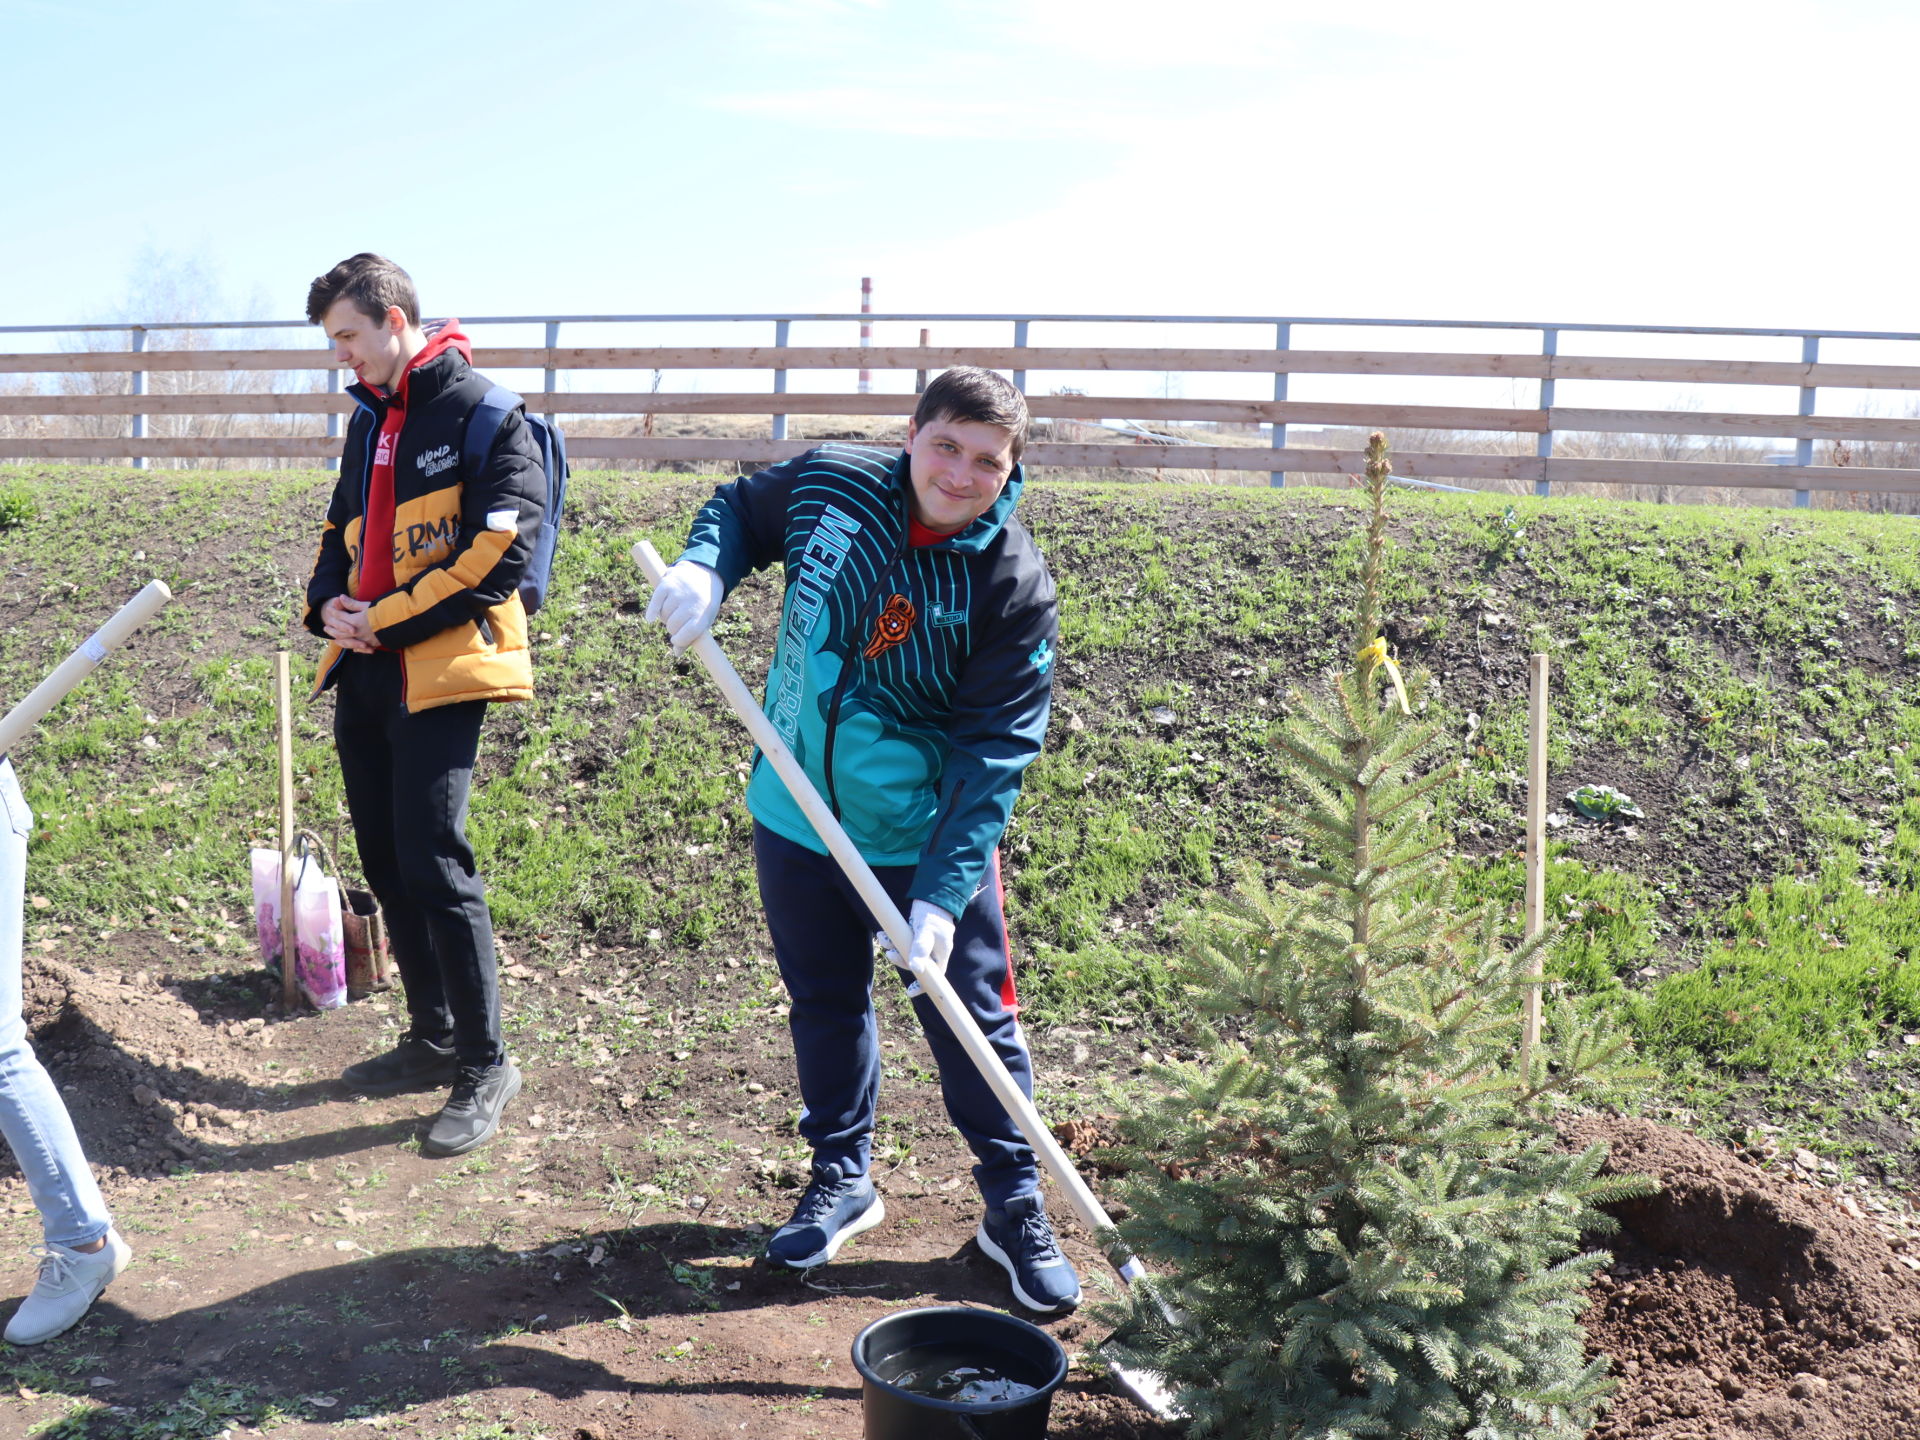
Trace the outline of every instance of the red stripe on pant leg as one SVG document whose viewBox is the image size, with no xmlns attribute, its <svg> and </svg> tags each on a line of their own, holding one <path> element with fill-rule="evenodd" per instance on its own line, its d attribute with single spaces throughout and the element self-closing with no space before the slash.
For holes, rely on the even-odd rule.
<svg viewBox="0 0 1920 1440">
<path fill-rule="evenodd" d="M 997 899 L 1002 916 L 1003 950 L 1006 965 L 1001 992 L 1003 1007 L 1010 1013 L 1017 1014 L 1020 1008 L 1015 985 L 1003 885 L 1001 879 L 999 856 L 996 848 L 992 858 L 992 867 Z"/>
</svg>

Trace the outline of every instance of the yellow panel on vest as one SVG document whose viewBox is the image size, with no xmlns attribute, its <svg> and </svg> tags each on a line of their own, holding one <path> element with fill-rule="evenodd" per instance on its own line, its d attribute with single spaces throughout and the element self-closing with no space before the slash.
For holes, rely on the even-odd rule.
<svg viewBox="0 0 1920 1440">
<path fill-rule="evenodd" d="M 393 534 L 393 563 L 397 582 L 403 584 L 422 570 L 444 560 L 450 553 L 458 536 L 460 513 L 460 487 L 456 484 L 403 502 L 396 507 Z"/>
</svg>

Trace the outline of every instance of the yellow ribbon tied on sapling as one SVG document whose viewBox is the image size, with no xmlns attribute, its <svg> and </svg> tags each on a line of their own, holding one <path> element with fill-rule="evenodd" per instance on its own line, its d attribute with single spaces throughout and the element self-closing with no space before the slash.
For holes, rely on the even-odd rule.
<svg viewBox="0 0 1920 1440">
<path fill-rule="evenodd" d="M 1387 642 L 1384 636 L 1378 636 L 1355 656 L 1356 664 L 1365 666 L 1367 677 L 1371 677 L 1373 671 L 1384 666 L 1403 714 L 1412 714 L 1399 667 L 1388 652 Z"/>
</svg>

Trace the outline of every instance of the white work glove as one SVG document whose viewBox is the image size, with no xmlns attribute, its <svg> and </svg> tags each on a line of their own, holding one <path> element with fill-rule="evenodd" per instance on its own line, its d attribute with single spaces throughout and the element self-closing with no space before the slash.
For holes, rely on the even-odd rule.
<svg viewBox="0 0 1920 1440">
<path fill-rule="evenodd" d="M 910 959 L 927 960 L 944 975 L 953 945 L 956 923 L 954 918 L 943 909 L 924 900 L 914 900 L 910 911 L 911 944 L 909 960 L 903 960 L 883 931 L 876 936 L 882 952 L 891 963 L 911 973 Z"/>
<path fill-rule="evenodd" d="M 646 622 L 661 621 L 666 628 L 674 653 L 681 654 L 710 628 L 724 595 L 724 587 L 718 573 L 699 562 L 683 559 L 668 568 L 655 588 L 644 617 Z"/>
</svg>

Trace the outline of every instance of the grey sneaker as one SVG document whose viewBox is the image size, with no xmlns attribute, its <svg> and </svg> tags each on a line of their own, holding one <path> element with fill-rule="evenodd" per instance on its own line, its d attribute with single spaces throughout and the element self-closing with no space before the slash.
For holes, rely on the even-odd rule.
<svg viewBox="0 0 1920 1440">
<path fill-rule="evenodd" d="M 373 1096 L 387 1096 L 410 1092 L 443 1089 L 458 1080 L 459 1065 L 453 1050 L 409 1035 L 403 1036 L 392 1050 L 348 1067 L 341 1074 L 341 1082 L 353 1092 Z"/>
<path fill-rule="evenodd" d="M 1010 1199 L 1003 1210 L 988 1208 L 974 1237 L 980 1250 L 1007 1272 L 1016 1300 L 1033 1311 L 1050 1314 L 1070 1311 L 1080 1304 L 1081 1289 L 1075 1269 L 1061 1251 L 1039 1195 L 1033 1194 Z"/>
<path fill-rule="evenodd" d="M 522 1074 L 510 1059 L 489 1067 L 461 1066 L 450 1097 L 433 1124 L 422 1146 L 424 1155 L 442 1157 L 464 1154 L 488 1142 L 496 1133 L 504 1108 L 521 1091 Z"/>
<path fill-rule="evenodd" d="M 39 1344 L 66 1331 L 81 1319 L 98 1295 L 123 1271 L 131 1258 L 131 1249 L 115 1230 L 109 1230 L 101 1250 L 85 1253 L 55 1244 L 34 1247 L 33 1252 L 41 1257 L 37 1281 L 4 1330 L 5 1341 L 17 1345 Z"/>
<path fill-rule="evenodd" d="M 830 1262 L 845 1241 L 882 1222 L 885 1215 L 884 1205 L 867 1175 L 845 1175 L 838 1163 L 814 1164 L 812 1178 L 790 1220 L 775 1233 L 767 1246 L 766 1258 L 773 1267 L 804 1271 Z"/>
</svg>

